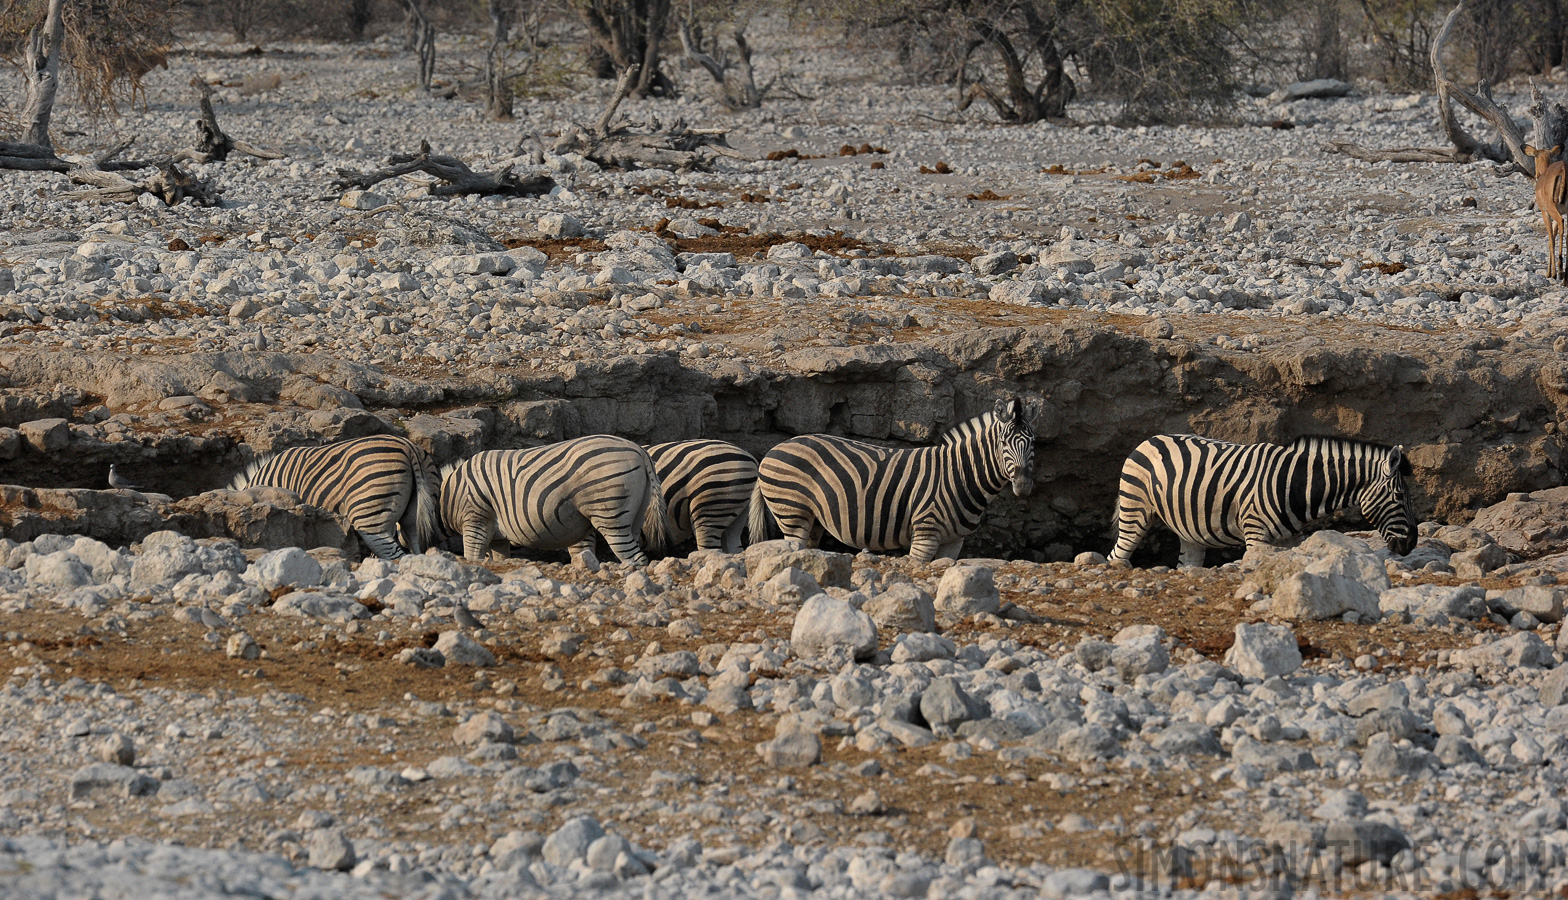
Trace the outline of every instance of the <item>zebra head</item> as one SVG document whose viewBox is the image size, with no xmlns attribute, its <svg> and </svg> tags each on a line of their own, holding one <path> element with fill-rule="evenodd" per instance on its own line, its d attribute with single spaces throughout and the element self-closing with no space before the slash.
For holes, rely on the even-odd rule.
<svg viewBox="0 0 1568 900">
<path fill-rule="evenodd" d="M 1417 521 L 1405 477 L 1414 473 L 1401 445 L 1389 449 L 1381 461 L 1374 461 L 1373 479 L 1360 493 L 1360 508 L 1364 517 L 1374 524 L 1387 543 L 1390 551 L 1396 555 L 1407 555 L 1417 543 Z"/>
<path fill-rule="evenodd" d="M 1021 497 L 1026 495 L 1033 489 L 1034 447 L 1035 436 L 1026 414 L 1022 400 L 1016 397 L 1009 397 L 997 401 L 993 413 L 993 432 L 1003 474 L 1010 482 L 1015 495 Z"/>
</svg>

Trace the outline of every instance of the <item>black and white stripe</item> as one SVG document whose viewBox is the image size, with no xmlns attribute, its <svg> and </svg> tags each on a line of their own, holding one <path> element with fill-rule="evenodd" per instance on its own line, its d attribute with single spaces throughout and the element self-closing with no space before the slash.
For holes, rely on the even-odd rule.
<svg viewBox="0 0 1568 900">
<path fill-rule="evenodd" d="M 380 558 L 397 559 L 407 551 L 417 554 L 440 539 L 436 499 L 436 474 L 430 455 L 403 437 L 380 435 L 343 441 L 319 447 L 292 448 L 256 461 L 230 485 L 233 491 L 255 486 L 273 486 L 294 492 L 307 502 L 338 514 Z M 398 535 L 398 525 L 402 526 L 402 547 Z"/>
<path fill-rule="evenodd" d="M 596 435 L 529 449 L 485 451 L 442 470 L 440 510 L 448 529 L 462 534 L 465 558 L 481 560 L 496 535 L 516 546 L 537 550 L 571 549 L 574 561 L 582 565 L 584 552 L 591 552 L 597 531 L 621 561 L 644 566 L 649 560 L 638 543 L 638 532 L 650 518 L 657 538 L 667 540 L 668 519 L 659 478 L 647 453 L 639 445 L 619 437 Z"/>
<path fill-rule="evenodd" d="M 1123 463 L 1116 517 L 1118 538 L 1110 560 L 1125 563 L 1154 524 L 1161 521 L 1181 538 L 1181 564 L 1201 567 L 1206 549 L 1270 543 L 1300 532 L 1309 522 L 1353 505 L 1377 528 L 1395 554 L 1404 555 L 1414 547 L 1417 537 L 1415 516 L 1405 481 L 1412 468 L 1402 448 L 1344 438 L 1313 436 L 1299 438 L 1289 445 L 1228 443 L 1191 435 L 1160 435 L 1143 442 Z"/>
<path fill-rule="evenodd" d="M 758 462 L 753 456 L 735 445 L 715 440 L 692 440 L 658 444 L 647 448 L 662 483 L 670 521 L 669 545 L 656 542 L 651 534 L 652 519 L 643 526 L 643 547 L 655 552 L 664 552 L 694 537 L 698 549 L 721 549 L 732 554 L 741 550 L 741 534 L 747 523 L 746 513 L 757 478 Z"/>
<path fill-rule="evenodd" d="M 776 445 L 762 460 L 750 513 L 753 540 L 763 539 L 770 513 L 785 536 L 815 547 L 824 532 L 851 547 L 882 552 L 909 547 L 911 558 L 926 562 L 938 557 L 958 558 L 964 538 L 975 530 L 990 501 L 1010 485 L 1017 496 L 1026 495 L 1033 487 L 1034 434 L 1017 397 L 998 401 L 993 411 L 955 426 L 933 447 L 901 450 L 825 435 L 802 436 Z"/>
</svg>

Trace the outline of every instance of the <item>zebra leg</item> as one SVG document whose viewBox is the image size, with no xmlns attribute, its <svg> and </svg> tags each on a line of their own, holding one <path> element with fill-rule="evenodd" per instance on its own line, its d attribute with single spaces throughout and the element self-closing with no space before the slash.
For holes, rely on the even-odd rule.
<svg viewBox="0 0 1568 900">
<path fill-rule="evenodd" d="M 938 535 L 934 530 L 924 529 L 917 525 L 914 532 L 909 553 L 910 558 L 916 562 L 927 563 L 936 558 L 940 547 L 940 540 Z"/>
<path fill-rule="evenodd" d="M 1150 518 L 1144 509 L 1131 510 L 1119 503 L 1116 516 L 1117 532 L 1116 542 L 1108 561 L 1113 564 L 1128 565 L 1133 553 L 1149 532 L 1151 525 Z M 1200 566 L 1203 554 L 1199 553 Z"/>
<path fill-rule="evenodd" d="M 638 543 L 636 532 L 630 531 L 623 533 L 612 530 L 602 532 L 608 545 L 619 561 L 635 566 L 641 567 L 649 565 L 650 559 Z M 592 537 L 588 541 L 591 554 Z"/>
<path fill-rule="evenodd" d="M 360 530 L 355 531 L 374 554 L 383 559 L 396 560 L 405 555 L 404 551 L 396 539 L 395 534 L 386 534 Z"/>
<path fill-rule="evenodd" d="M 938 549 L 936 558 L 942 558 L 958 560 L 960 556 L 964 542 L 964 538 L 956 538 L 958 539 L 940 545 Z"/>
<path fill-rule="evenodd" d="M 727 532 L 717 528 L 708 522 L 693 526 L 696 546 L 700 549 L 720 549 L 724 546 Z"/>
<path fill-rule="evenodd" d="M 495 535 L 496 523 L 494 517 L 471 513 L 463 523 L 463 546 L 465 559 L 477 562 L 483 560 L 489 546 Z"/>
<path fill-rule="evenodd" d="M 1183 539 L 1181 542 L 1180 567 L 1203 568 L 1207 548 L 1203 545 Z"/>
<path fill-rule="evenodd" d="M 742 549 L 742 533 L 747 524 L 746 516 L 738 515 L 723 532 L 721 544 L 723 551 L 730 554 L 739 553 Z"/>
</svg>

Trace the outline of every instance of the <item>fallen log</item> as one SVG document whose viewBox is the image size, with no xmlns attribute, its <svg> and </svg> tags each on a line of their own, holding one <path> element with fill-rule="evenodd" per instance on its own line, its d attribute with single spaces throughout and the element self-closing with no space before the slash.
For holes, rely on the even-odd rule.
<svg viewBox="0 0 1568 900">
<path fill-rule="evenodd" d="M 72 196 L 81 198 L 125 202 L 134 202 L 141 194 L 151 194 L 168 206 L 174 206 L 188 198 L 198 205 L 206 207 L 217 205 L 222 201 L 216 190 L 206 182 L 196 178 L 178 168 L 172 161 L 160 165 L 158 173 L 141 181 L 133 181 L 117 173 L 83 166 L 74 167 L 68 172 L 72 183 L 90 186 L 91 190 L 75 192 Z"/>
<path fill-rule="evenodd" d="M 351 189 L 365 190 L 382 181 L 419 172 L 431 175 L 443 182 L 427 184 L 427 193 L 437 196 L 472 194 L 532 197 L 548 193 L 555 185 L 554 179 L 544 175 L 521 176 L 513 172 L 510 164 L 494 172 L 474 172 L 467 164 L 452 156 L 433 154 L 427 141 L 421 141 L 419 153 L 390 155 L 387 167 L 363 173 L 341 168 L 333 184 L 333 190 L 319 199 L 337 199 L 343 191 Z"/>
</svg>

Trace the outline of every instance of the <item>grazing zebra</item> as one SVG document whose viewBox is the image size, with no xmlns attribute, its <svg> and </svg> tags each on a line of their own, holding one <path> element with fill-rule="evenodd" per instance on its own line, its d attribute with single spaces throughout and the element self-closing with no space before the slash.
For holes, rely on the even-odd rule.
<svg viewBox="0 0 1568 900">
<path fill-rule="evenodd" d="M 1271 542 L 1299 532 L 1311 521 L 1354 504 L 1378 530 L 1394 554 L 1408 554 L 1417 540 L 1415 515 L 1404 478 L 1413 470 L 1402 448 L 1351 439 L 1322 436 L 1300 437 L 1289 445 L 1229 443 L 1191 435 L 1160 435 L 1143 442 L 1123 463 L 1116 517 L 1118 538 L 1110 560 L 1125 563 L 1156 520 L 1167 525 L 1181 540 L 1181 565 L 1202 566 L 1207 547 L 1253 546 Z"/>
<path fill-rule="evenodd" d="M 441 539 L 436 501 L 436 473 L 428 453 L 402 437 L 383 435 L 342 441 L 319 447 L 295 447 L 255 461 L 231 484 L 232 491 L 254 486 L 271 486 L 293 491 L 307 502 L 340 515 L 376 555 L 385 559 L 398 559 L 405 553 L 398 539 L 397 526 L 402 525 L 402 539 L 409 552 L 416 554 Z"/>
<path fill-rule="evenodd" d="M 649 561 L 638 543 L 638 532 L 650 518 L 655 541 L 668 540 L 668 516 L 659 477 L 648 454 L 637 444 L 615 436 L 596 435 L 529 449 L 485 451 L 443 469 L 439 510 L 449 529 L 462 534 L 464 555 L 471 560 L 481 559 L 497 535 L 511 544 L 537 550 L 571 549 L 573 562 L 587 567 L 597 530 L 620 560 L 641 566 Z"/>
<path fill-rule="evenodd" d="M 998 400 L 994 410 L 955 426 L 933 447 L 900 450 L 826 435 L 800 436 L 777 445 L 763 458 L 751 503 L 750 524 L 753 541 L 764 538 L 770 513 L 785 536 L 815 547 L 825 531 L 849 547 L 883 552 L 908 547 L 912 559 L 925 562 L 938 557 L 958 558 L 964 538 L 975 530 L 989 502 L 1010 484 L 1016 496 L 1025 496 L 1033 487 L 1034 434 L 1018 398 Z"/>
<path fill-rule="evenodd" d="M 699 549 L 721 549 L 731 554 L 741 550 L 741 534 L 747 523 L 746 511 L 757 479 L 758 461 L 743 449 L 728 443 L 714 440 L 693 440 L 659 444 L 647 448 L 662 483 L 670 521 L 668 547 L 657 541 L 652 534 L 653 518 L 643 525 L 643 547 L 649 550 L 662 553 L 694 536 Z"/>
</svg>

